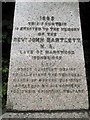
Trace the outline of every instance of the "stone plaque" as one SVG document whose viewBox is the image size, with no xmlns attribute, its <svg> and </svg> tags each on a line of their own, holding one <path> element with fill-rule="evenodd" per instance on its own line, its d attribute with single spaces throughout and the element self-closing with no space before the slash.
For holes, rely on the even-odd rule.
<svg viewBox="0 0 90 120">
<path fill-rule="evenodd" d="M 7 104 L 7 108 L 13 110 L 25 111 L 30 110 L 65 110 L 88 109 L 88 96 L 86 79 L 84 58 L 82 40 L 81 27 L 80 20 L 79 7 L 78 3 L 68 2 L 70 3 L 60 2 L 17 2 L 15 8 L 15 12 L 13 32 L 11 50 L 10 68 L 9 74 L 8 89 Z"/>
</svg>

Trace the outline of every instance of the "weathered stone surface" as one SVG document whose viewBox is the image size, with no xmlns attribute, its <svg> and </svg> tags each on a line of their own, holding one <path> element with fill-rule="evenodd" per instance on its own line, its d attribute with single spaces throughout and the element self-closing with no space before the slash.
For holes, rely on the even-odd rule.
<svg viewBox="0 0 90 120">
<path fill-rule="evenodd" d="M 15 12 L 13 33 L 11 51 L 10 70 L 9 75 L 8 88 L 7 105 L 7 109 L 22 111 L 33 110 L 63 110 L 88 109 L 88 96 L 86 79 L 85 70 L 84 58 L 82 42 L 81 28 L 80 21 L 79 8 L 78 3 L 65 3 L 55 2 L 57 3 L 49 2 L 37 2 L 33 3 L 27 2 L 29 3 L 16 3 Z"/>
<path fill-rule="evenodd" d="M 11 118 L 15 118 L 13 119 L 18 118 L 20 118 L 18 119 L 23 118 L 27 118 L 25 119 L 31 118 L 35 118 L 33 119 L 38 118 L 56 118 L 60 120 L 71 120 L 69 119 L 74 120 L 89 120 L 89 117 L 87 112 L 83 111 L 84 112 L 61 112 L 53 113 L 55 112 L 47 113 L 42 113 L 44 112 L 38 113 L 39 112 L 35 113 L 36 112 L 30 113 L 8 113 L 4 114 L 3 118 L 8 118 L 6 119 Z"/>
<path fill-rule="evenodd" d="M 79 0 L 73 0 L 75 1 L 71 0 L 15 0 L 18 2 L 79 2 Z"/>
</svg>

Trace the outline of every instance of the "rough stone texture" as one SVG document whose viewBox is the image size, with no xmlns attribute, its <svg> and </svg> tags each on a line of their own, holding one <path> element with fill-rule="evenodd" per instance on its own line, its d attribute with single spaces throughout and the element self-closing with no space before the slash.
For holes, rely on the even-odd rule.
<svg viewBox="0 0 90 120">
<path fill-rule="evenodd" d="M 88 96 L 86 79 L 85 70 L 84 58 L 83 51 L 82 40 L 80 20 L 79 9 L 78 3 L 46 3 L 48 2 L 35 3 L 16 3 L 15 12 L 13 33 L 11 51 L 10 68 L 9 75 L 8 88 L 7 105 L 7 109 L 14 110 L 24 111 L 31 110 L 73 110 L 88 109 Z M 59 28 L 59 31 L 52 30 L 51 32 L 50 27 L 53 27 L 53 25 L 41 25 L 36 25 L 36 22 L 50 22 L 59 22 L 61 23 L 57 26 L 55 23 L 54 27 Z M 47 37 L 54 38 L 60 38 L 58 42 L 47 42 Z M 39 38 L 43 37 L 45 41 L 34 42 L 30 40 L 37 37 Z M 46 54 L 46 50 L 51 51 L 59 51 L 59 53 L 51 54 L 53 53 Z M 47 59 L 41 59 L 33 57 L 36 56 L 42 57 L 46 55 Z M 42 18 L 44 15 L 45 17 L 49 16 L 51 20 L 43 20 Z M 70 28 L 69 30 L 72 28 L 73 31 L 65 31 L 63 28 Z M 47 33 L 56 33 L 56 36 L 50 35 L 49 37 Z M 42 29 L 37 31 L 35 27 L 39 27 Z M 44 44 L 44 48 L 40 48 L 40 44 Z M 35 25 L 31 25 L 31 22 L 35 22 Z M 40 36 L 39 32 L 45 35 Z M 53 61 L 52 56 L 56 57 Z M 52 16 L 55 18 L 51 21 Z M 47 56 L 51 59 L 49 60 Z M 20 27 L 24 27 L 23 29 Z M 64 40 L 60 39 L 64 38 Z M 33 55 L 32 53 L 33 50 Z M 46 70 L 47 67 L 47 72 Z"/>
<path fill-rule="evenodd" d="M 54 112 L 48 113 L 42 113 L 44 112 L 38 113 L 33 112 L 35 113 L 7 113 L 2 116 L 2 118 L 8 118 L 6 119 L 11 118 L 57 118 L 58 119 L 59 118 L 61 120 L 65 120 L 63 119 L 68 120 L 68 119 L 71 120 L 69 119 L 74 120 L 75 119 L 76 120 L 80 120 L 78 119 L 83 120 L 89 120 L 89 117 L 87 112 L 83 111 L 84 112 L 62 112 L 52 113 Z"/>
<path fill-rule="evenodd" d="M 73 0 L 75 1 L 71 0 L 15 0 L 18 2 L 79 2 L 79 0 Z"/>
</svg>

